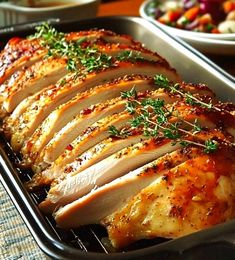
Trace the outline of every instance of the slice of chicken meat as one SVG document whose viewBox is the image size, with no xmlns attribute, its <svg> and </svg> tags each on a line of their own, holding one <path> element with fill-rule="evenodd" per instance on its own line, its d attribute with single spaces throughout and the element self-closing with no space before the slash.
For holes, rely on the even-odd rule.
<svg viewBox="0 0 235 260">
<path fill-rule="evenodd" d="M 82 225 L 93 224 L 99 224 L 104 218 L 117 210 L 122 206 L 124 206 L 129 198 L 134 196 L 161 176 L 167 173 L 171 169 L 181 164 L 190 159 L 194 158 L 200 154 L 200 149 L 187 147 L 178 149 L 175 151 L 166 154 L 158 159 L 132 171 L 98 188 L 93 190 L 88 194 L 61 208 L 55 213 L 55 218 L 58 225 L 63 228 L 78 227 Z M 103 210 L 99 210 L 101 207 Z"/>
<path fill-rule="evenodd" d="M 80 156 L 78 157 L 72 162 L 66 165 L 63 170 L 51 171 L 44 170 L 44 171 L 36 173 L 33 177 L 27 184 L 27 188 L 31 191 L 41 186 L 50 185 L 54 185 L 57 181 L 57 179 L 61 180 L 68 174 L 72 175 L 76 174 L 97 163 L 124 148 L 147 139 L 147 137 L 137 132 L 133 131 L 133 132 L 128 138 L 124 138 L 110 137 L 102 141 L 89 149 Z"/>
<path fill-rule="evenodd" d="M 180 146 L 180 142 L 173 143 L 172 140 L 160 137 L 156 139 L 151 139 L 135 144 L 132 146 L 125 148 L 118 152 L 79 173 L 73 172 L 70 175 L 69 172 L 61 182 L 58 178 L 58 183 L 51 188 L 45 201 L 40 204 L 43 210 L 50 212 L 59 206 L 67 204 L 90 192 L 91 190 L 103 185 L 125 174 L 129 171 L 134 169 L 170 152 L 177 150 Z M 230 141 L 229 136 L 227 139 L 220 131 L 212 130 L 209 132 L 202 132 L 195 135 L 196 136 L 185 137 L 186 140 L 196 139 L 205 140 L 205 138 L 210 138 L 215 137 L 223 140 Z"/>
<path fill-rule="evenodd" d="M 56 160 L 55 155 L 62 152 L 66 146 L 69 146 L 69 139 L 72 141 L 79 134 L 80 134 L 82 129 L 89 125 L 91 116 L 94 115 L 93 118 L 98 119 L 97 117 L 97 112 L 101 112 L 98 115 L 104 115 L 104 111 L 115 113 L 114 112 L 118 113 L 119 109 L 123 110 L 125 105 L 126 100 L 116 99 L 114 101 L 98 105 L 97 109 L 88 110 L 89 113 L 85 112 L 85 116 L 83 115 L 76 118 L 72 121 L 56 135 L 46 147 L 45 151 L 42 151 L 38 158 L 37 154 L 37 164 L 40 163 L 36 169 L 37 172 L 29 186 L 34 187 L 38 184 L 43 185 L 48 184 L 56 178 L 63 176 L 65 170 L 61 166 L 59 171 L 58 166 L 56 170 L 50 170 L 44 171 L 41 175 L 39 172 L 43 169 L 43 165 L 48 166 L 44 162 L 51 164 L 54 160 L 48 160 L 48 158 L 54 157 Z M 158 98 L 163 100 L 168 104 L 173 102 L 177 100 L 177 95 L 170 95 L 166 93 L 164 89 L 158 89 L 152 92 L 140 93 L 138 98 L 147 98 L 149 97 L 157 99 Z M 201 87 L 189 85 L 183 86 L 181 87 L 188 90 L 192 92 L 202 92 L 202 94 L 213 94 L 208 91 L 204 92 Z M 96 154 L 96 158 L 104 158 L 105 154 L 110 150 L 116 150 L 119 142 L 115 142 L 113 148 L 108 149 L 104 149 L 105 153 L 99 147 L 98 149 L 99 153 L 94 153 L 94 157 Z M 85 154 L 85 158 L 89 158 L 89 162 L 94 161 L 94 158 L 91 158 Z M 122 144 L 128 143 L 128 138 L 125 142 L 125 140 L 121 141 L 121 145 Z M 72 128 L 73 132 L 71 134 L 71 124 Z M 30 158 L 34 157 L 30 153 Z M 65 168 L 72 168 L 69 166 Z M 93 148 L 96 150 L 96 146 Z M 39 159 L 41 156 L 41 160 Z M 63 144 L 63 146 L 60 145 Z"/>
<path fill-rule="evenodd" d="M 118 129 L 120 129 L 127 125 L 130 119 L 131 119 L 131 115 L 130 115 L 124 111 L 124 112 L 114 114 L 101 119 L 90 126 L 84 131 L 81 135 L 77 136 L 75 140 L 67 146 L 63 153 L 51 164 L 51 166 L 46 169 L 48 175 L 55 171 L 60 172 L 65 166 L 67 164 L 73 161 L 77 157 L 81 155 L 84 152 L 100 142 L 105 139 L 109 137 L 109 130 L 110 126 L 114 126 Z M 40 159 L 36 160 L 32 168 L 36 173 L 41 171 L 45 166 L 45 162 Z"/>
<path fill-rule="evenodd" d="M 45 212 L 50 213 L 59 207 L 67 204 L 90 192 L 91 190 L 103 185 L 121 176 L 138 167 L 151 161 L 169 152 L 171 152 L 179 148 L 181 144 L 177 144 L 173 146 L 171 140 L 167 139 L 163 139 L 151 139 L 126 148 L 116 153 L 79 173 L 72 176 L 68 174 L 65 179 L 60 182 L 49 190 L 46 200 L 40 204 L 40 208 Z"/>
<path fill-rule="evenodd" d="M 46 67 L 50 73 L 50 67 L 53 67 L 52 79 L 48 76 L 51 74 L 46 74 L 47 80 L 47 86 L 50 85 L 50 78 L 51 80 L 51 84 L 55 83 L 55 82 L 56 77 L 61 78 L 66 71 L 65 67 L 61 68 L 61 63 L 64 63 L 64 56 L 58 63 L 58 71 L 56 74 L 56 64 L 50 64 L 50 59 L 45 59 L 48 50 L 40 44 L 40 39 L 28 39 L 12 38 L 1 53 L 0 74 L 2 75 L 0 78 L 0 95 L 0 103 L 4 102 L 3 106 L 1 106 L 0 115 L 1 117 L 5 117 L 7 112 L 11 112 L 19 102 L 29 94 L 36 93 L 38 85 L 44 80 L 39 78 L 34 90 L 33 85 L 32 78 L 44 77 L 39 67 L 43 61 L 44 70 Z M 81 40 L 81 47 L 86 48 L 95 44 L 98 46 L 101 45 L 101 51 L 109 53 L 112 55 L 118 55 L 118 49 L 124 52 L 126 47 L 129 50 L 132 57 L 139 56 L 139 52 L 143 52 L 143 58 L 154 60 L 164 60 L 160 56 L 142 47 L 140 43 L 134 41 L 132 38 L 125 35 L 118 35 L 105 30 L 91 30 L 89 31 L 85 31 L 67 34 L 65 34 L 66 41 L 74 41 Z M 29 74 L 30 76 L 29 86 L 24 82 Z M 40 63 L 35 67 L 30 67 L 35 63 Z M 11 76 L 10 80 L 6 80 Z M 29 72 L 27 69 L 29 66 Z"/>
<path fill-rule="evenodd" d="M 28 67 L 46 55 L 47 51 L 40 43 L 40 39 L 24 39 L 16 37 L 10 39 L 8 43 L 3 50 L 0 55 L 0 84 L 1 84 L 12 75 L 15 71 L 19 70 L 24 67 Z M 141 46 L 140 42 L 135 42 L 130 36 L 124 35 L 119 35 L 113 32 L 106 30 L 89 30 L 87 31 L 73 32 L 65 35 L 67 41 L 76 41 L 82 38 L 85 43 L 87 41 L 92 42 L 100 40 L 102 42 L 119 43 L 128 45 Z"/>
<path fill-rule="evenodd" d="M 203 108 L 199 107 L 193 107 L 184 103 L 183 106 L 181 101 L 181 105 L 177 106 L 177 115 L 176 119 L 183 118 L 185 125 L 181 125 L 184 129 L 188 129 L 192 128 L 192 125 L 185 123 L 185 121 L 193 123 L 196 119 L 198 123 L 199 121 L 199 125 L 203 127 L 205 126 L 213 129 L 216 125 L 211 120 L 212 116 L 208 117 L 207 111 Z M 72 144 L 72 152 L 68 152 L 63 155 L 56 160 L 54 164 L 46 170 L 46 176 L 54 176 L 53 173 L 57 171 L 58 175 L 62 168 L 62 173 L 65 166 L 71 159 L 71 161 L 75 159 L 74 154 L 80 153 L 80 149 L 82 143 L 78 142 L 78 145 L 74 145 L 75 143 Z M 90 171 L 91 173 L 95 172 L 95 179 L 96 177 L 96 170 L 100 168 L 97 165 L 101 165 L 102 168 L 104 164 L 105 166 L 105 168 L 109 170 L 109 169 L 105 164 L 105 161 L 109 162 L 108 158 L 104 160 L 96 165 L 90 167 L 86 170 L 84 170 L 85 173 Z M 81 181 L 79 183 L 84 183 L 85 176 L 83 172 L 79 174 L 74 176 L 78 176 L 77 178 L 81 178 Z M 103 178 L 104 174 L 100 171 L 97 178 L 101 179 L 100 174 Z M 68 190 L 67 187 L 64 187 L 60 190 Z M 69 183 L 73 182 L 73 178 L 69 178 L 70 182 Z M 88 188 L 90 188 L 89 184 L 90 178 L 88 178 Z M 92 184 L 97 183 L 92 178 Z M 170 121 L 175 122 L 174 116 Z M 51 190 L 57 190 L 54 186 Z M 74 181 L 77 185 L 77 179 L 74 177 L 76 181 Z M 176 107 L 174 103 L 172 107 Z M 65 174 L 61 174 L 62 178 Z M 67 183 L 66 179 L 65 181 L 61 182 Z M 88 192 L 85 188 L 84 192 Z M 83 187 L 81 189 L 83 193 Z M 119 168 L 116 166 L 117 170 Z M 112 171 L 115 172 L 115 170 Z M 90 170 L 93 169 L 95 170 Z M 79 189 L 81 188 L 76 188 Z"/>
<path fill-rule="evenodd" d="M 11 113 L 20 102 L 26 98 L 38 92 L 49 85 L 54 84 L 61 78 L 67 74 L 68 72 L 66 68 L 67 60 L 59 58 L 51 58 L 47 59 L 44 59 L 38 62 L 26 69 L 21 71 L 22 72 L 17 78 L 17 80 L 12 80 L 12 82 L 8 82 L 7 85 L 6 90 L 3 94 L 3 107 L 7 113 Z M 14 75 L 11 76 L 15 79 Z"/>
<path fill-rule="evenodd" d="M 113 114 L 122 112 L 125 108 L 126 102 L 119 97 L 107 101 L 107 102 L 95 104 L 88 107 L 84 109 L 72 120 L 68 123 L 57 133 L 53 137 L 38 155 L 37 161 L 43 161 L 49 164 L 53 163 L 63 152 L 68 145 L 78 136 L 82 134 L 88 127 L 97 122 L 103 118 L 113 115 Z M 38 142 L 42 137 L 41 136 L 35 140 L 34 146 L 36 146 Z M 35 156 L 30 154 L 32 160 Z M 31 140 L 31 139 L 25 144 L 28 145 Z M 37 134 L 38 130 L 34 132 Z"/>
<path fill-rule="evenodd" d="M 92 136 L 92 140 L 89 135 L 85 137 L 83 135 L 77 137 L 72 143 L 68 145 L 66 151 L 59 156 L 52 164 L 47 170 L 48 175 L 52 174 L 53 176 L 53 171 L 61 172 L 65 165 L 73 161 L 77 156 L 81 155 L 81 151 L 85 151 L 87 149 L 87 143 L 90 146 L 97 144 L 100 140 L 101 136 L 105 138 L 109 136 L 108 130 L 111 125 L 108 119 L 104 119 L 99 122 L 99 126 L 98 130 L 93 131 Z M 192 106 L 181 101 L 174 104 L 168 104 L 168 107 L 170 110 L 173 106 L 176 111 L 176 116 L 173 116 L 168 120 L 172 123 L 178 122 L 179 120 L 183 119 L 181 124 L 184 128 L 189 130 L 192 128 L 192 124 L 196 121 L 201 127 L 205 127 L 213 129 L 217 126 L 221 128 L 222 119 L 218 121 L 219 118 L 226 118 L 219 116 L 215 111 L 216 117 L 213 112 L 208 113 L 206 109 L 201 107 L 196 106 Z M 39 172 L 46 166 L 45 161 L 38 157 L 39 159 L 35 161 L 34 168 L 35 172 Z M 125 122 L 128 126 L 128 123 L 133 116 L 126 111 L 121 114 L 125 117 Z M 229 126 L 234 123 L 232 121 L 226 122 Z M 103 121 L 105 123 L 102 127 Z M 116 115 L 113 116 L 116 118 Z M 88 127 L 89 133 L 90 131 Z"/>
<path fill-rule="evenodd" d="M 19 70 L 23 68 L 23 67 L 27 67 L 31 65 L 42 58 L 45 54 L 46 53 L 44 48 L 40 45 L 38 39 L 30 40 L 16 37 L 11 39 L 3 50 L 0 55 L 0 84 L 1 84 L 11 76 L 14 72 Z M 1 93 L 3 90 L 5 89 L 1 89 Z"/>
<path fill-rule="evenodd" d="M 221 147 L 216 152 L 209 154 L 204 153 L 193 159 L 187 161 L 159 176 L 156 180 L 133 197 L 117 210 L 103 219 L 102 222 L 107 229 L 109 237 L 113 246 L 117 248 L 121 248 L 141 239 L 150 239 L 154 237 L 176 238 L 182 236 L 204 229 L 229 220 L 235 217 L 234 203 L 235 185 L 235 152 L 234 147 Z"/>
</svg>

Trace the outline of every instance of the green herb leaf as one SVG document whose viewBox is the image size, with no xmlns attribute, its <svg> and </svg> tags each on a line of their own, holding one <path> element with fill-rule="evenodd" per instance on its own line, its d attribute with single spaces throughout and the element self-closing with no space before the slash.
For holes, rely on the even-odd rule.
<svg viewBox="0 0 235 260">
<path fill-rule="evenodd" d="M 206 153 L 210 153 L 216 151 L 218 148 L 218 142 L 214 140 L 210 139 L 208 140 L 206 140 L 205 143 L 205 147 L 204 152 Z"/>
<path fill-rule="evenodd" d="M 135 86 L 134 86 L 130 89 L 132 90 L 126 91 L 121 92 L 121 98 L 124 99 L 128 99 L 128 100 L 132 98 L 132 99 L 136 99 L 137 97 L 137 93 L 135 89 Z"/>
</svg>

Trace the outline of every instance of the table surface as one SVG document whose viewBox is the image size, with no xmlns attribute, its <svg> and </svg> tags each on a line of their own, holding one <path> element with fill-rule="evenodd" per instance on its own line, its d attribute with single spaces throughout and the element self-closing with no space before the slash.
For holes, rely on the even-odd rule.
<svg viewBox="0 0 235 260">
<path fill-rule="evenodd" d="M 105 0 L 101 5 L 98 12 L 98 16 L 122 15 L 133 16 L 139 16 L 139 8 L 141 4 L 144 0 Z M 233 75 L 235 78 L 235 56 L 228 56 L 205 54 L 206 56 L 226 71 Z"/>
</svg>

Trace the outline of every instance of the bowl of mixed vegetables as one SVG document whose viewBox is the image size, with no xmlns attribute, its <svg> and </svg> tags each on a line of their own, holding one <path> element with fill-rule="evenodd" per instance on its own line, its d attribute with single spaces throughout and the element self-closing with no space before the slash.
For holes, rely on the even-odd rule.
<svg viewBox="0 0 235 260">
<path fill-rule="evenodd" d="M 140 15 L 144 18 L 153 21 L 175 35 L 187 40 L 200 37 L 203 38 L 221 40 L 230 40 L 235 41 L 235 0 L 177 0 L 148 0 L 143 3 L 140 8 Z"/>
</svg>

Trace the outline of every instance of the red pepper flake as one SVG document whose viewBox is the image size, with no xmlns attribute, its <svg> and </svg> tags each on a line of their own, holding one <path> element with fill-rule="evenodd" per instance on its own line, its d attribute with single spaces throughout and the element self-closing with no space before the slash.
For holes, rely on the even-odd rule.
<svg viewBox="0 0 235 260">
<path fill-rule="evenodd" d="M 73 147 L 70 143 L 68 146 L 67 144 L 66 150 L 72 151 L 73 149 Z"/>
<path fill-rule="evenodd" d="M 83 109 L 81 112 L 82 115 L 87 115 L 89 114 L 94 110 L 90 108 L 86 108 L 87 109 Z"/>
</svg>

